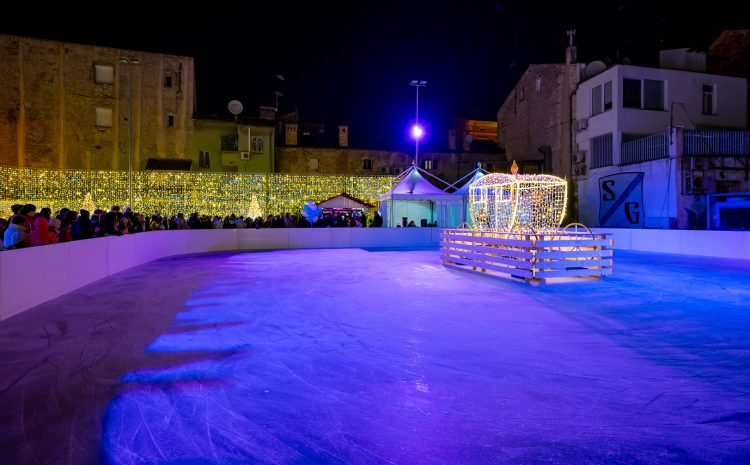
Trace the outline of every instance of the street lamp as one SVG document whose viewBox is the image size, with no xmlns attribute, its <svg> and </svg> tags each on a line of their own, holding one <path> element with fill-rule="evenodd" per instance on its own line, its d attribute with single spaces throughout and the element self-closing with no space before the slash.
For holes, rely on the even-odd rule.
<svg viewBox="0 0 750 465">
<path fill-rule="evenodd" d="M 120 58 L 119 60 L 121 64 L 128 66 L 128 175 L 127 179 L 128 201 L 128 206 L 132 208 L 132 65 L 136 65 L 140 63 L 137 58 Z"/>
<path fill-rule="evenodd" d="M 410 85 L 416 87 L 416 108 L 415 123 L 412 127 L 411 134 L 415 141 L 415 157 L 414 162 L 415 166 L 418 166 L 418 153 L 419 143 L 420 139 L 424 136 L 424 132 L 423 128 L 419 124 L 419 88 L 425 86 L 428 82 L 424 80 L 411 80 Z"/>
</svg>

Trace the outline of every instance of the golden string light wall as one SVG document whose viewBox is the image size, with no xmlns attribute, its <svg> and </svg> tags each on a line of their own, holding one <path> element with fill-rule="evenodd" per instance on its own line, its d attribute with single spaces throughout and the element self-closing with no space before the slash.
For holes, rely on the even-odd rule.
<svg viewBox="0 0 750 465">
<path fill-rule="evenodd" d="M 393 186 L 394 176 L 310 175 L 275 173 L 176 172 L 168 171 L 133 171 L 133 210 L 145 213 L 159 212 L 170 215 L 180 212 L 188 214 L 195 211 L 208 215 L 247 214 L 254 197 L 265 215 L 285 212 L 298 213 L 307 200 L 319 201 L 344 192 L 370 202 Z M 108 208 L 113 205 L 125 205 L 127 197 L 127 172 L 114 171 L 60 170 L 0 166 L 0 210 L 2 217 L 8 217 L 11 204 L 34 203 L 38 208 L 48 206 L 54 210 L 64 207 L 79 209 L 85 207 Z"/>
</svg>

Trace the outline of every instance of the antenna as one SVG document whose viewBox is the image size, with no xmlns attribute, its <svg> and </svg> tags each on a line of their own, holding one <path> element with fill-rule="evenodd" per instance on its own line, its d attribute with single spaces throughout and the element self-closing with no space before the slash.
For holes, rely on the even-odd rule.
<svg viewBox="0 0 750 465">
<path fill-rule="evenodd" d="M 573 46 L 573 41 L 574 37 L 576 34 L 576 29 L 566 30 L 566 35 L 568 36 L 569 40 L 569 46 Z"/>
</svg>

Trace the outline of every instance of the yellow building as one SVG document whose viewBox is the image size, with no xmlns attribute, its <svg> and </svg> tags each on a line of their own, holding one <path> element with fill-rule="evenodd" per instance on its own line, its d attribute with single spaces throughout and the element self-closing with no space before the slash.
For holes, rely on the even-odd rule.
<svg viewBox="0 0 750 465">
<path fill-rule="evenodd" d="M 183 158 L 190 159 L 194 105 L 194 60 L 189 57 L 132 51 L 6 35 L 0 35 L 0 164 L 25 167 L 99 169 L 126 169 L 131 155 L 133 169 L 143 169 L 149 159 Z"/>
</svg>

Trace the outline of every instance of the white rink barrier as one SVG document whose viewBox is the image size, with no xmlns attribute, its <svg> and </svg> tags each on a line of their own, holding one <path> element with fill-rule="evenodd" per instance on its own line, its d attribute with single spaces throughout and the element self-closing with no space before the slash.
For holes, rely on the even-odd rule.
<svg viewBox="0 0 750 465">
<path fill-rule="evenodd" d="M 4 319 L 120 271 L 164 257 L 208 252 L 227 251 L 323 248 L 416 248 L 438 246 L 440 229 L 436 228 L 281 228 L 277 229 L 258 229 L 196 230 L 148 232 L 118 237 L 108 237 L 0 252 L 0 320 Z"/>
<path fill-rule="evenodd" d="M 750 259 L 750 231 L 723 231 L 636 229 L 592 228 L 592 232 L 611 235 L 615 250 L 627 250 L 673 254 L 705 256 L 738 259 Z"/>
</svg>

